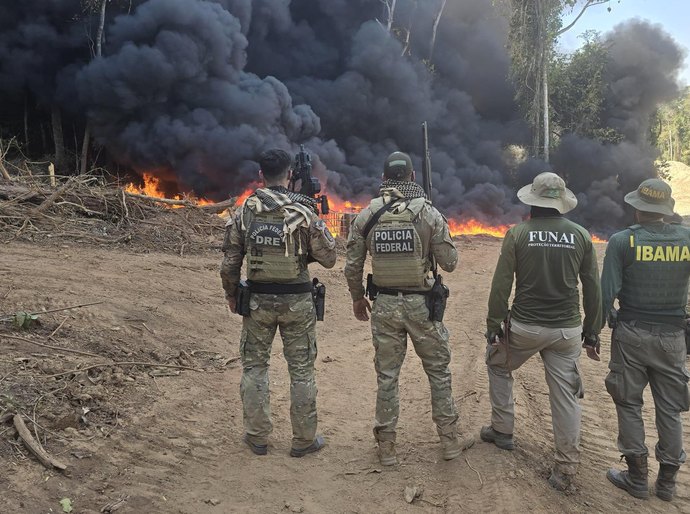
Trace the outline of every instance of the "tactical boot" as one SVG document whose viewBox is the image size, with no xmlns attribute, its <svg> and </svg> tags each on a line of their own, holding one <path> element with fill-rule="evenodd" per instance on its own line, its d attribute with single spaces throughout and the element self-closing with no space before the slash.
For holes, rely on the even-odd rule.
<svg viewBox="0 0 690 514">
<path fill-rule="evenodd" d="M 248 446 L 254 454 L 262 456 L 267 454 L 267 445 L 263 444 L 259 444 L 252 442 L 247 434 L 243 438 L 243 442 L 248 445 Z"/>
<path fill-rule="evenodd" d="M 325 445 L 325 440 L 321 435 L 317 435 L 313 441 L 312 444 L 305 448 L 291 448 L 290 453 L 291 457 L 299 458 L 303 457 L 308 454 L 317 452 L 321 450 Z"/>
<path fill-rule="evenodd" d="M 572 475 L 565 474 L 561 472 L 556 469 L 553 469 L 550 476 L 548 480 L 549 484 L 555 489 L 559 491 L 565 492 L 570 490 L 572 486 Z"/>
<path fill-rule="evenodd" d="M 482 441 L 495 444 L 498 448 L 506 450 L 514 450 L 513 434 L 504 434 L 493 429 L 493 427 L 489 425 L 481 428 L 480 437 Z"/>
<path fill-rule="evenodd" d="M 380 462 L 382 466 L 392 466 L 398 464 L 395 446 L 396 433 L 387 432 L 379 432 L 375 427 L 373 431 L 378 445 L 378 453 Z"/>
<path fill-rule="evenodd" d="M 661 463 L 655 486 L 655 493 L 657 497 L 665 501 L 671 501 L 674 495 L 675 495 L 676 487 L 675 481 L 679 466 L 664 464 Z"/>
<path fill-rule="evenodd" d="M 647 456 L 634 457 L 624 456 L 629 470 L 620 471 L 610 468 L 606 475 L 609 481 L 617 487 L 627 491 L 631 495 L 636 498 L 645 499 L 649 499 L 648 482 L 648 474 Z"/>
<path fill-rule="evenodd" d="M 437 430 L 443 450 L 443 456 L 444 460 L 451 460 L 456 458 L 461 455 L 462 451 L 472 447 L 475 441 L 473 437 L 458 437 L 456 426 L 453 425 L 449 427 L 437 428 Z"/>
</svg>

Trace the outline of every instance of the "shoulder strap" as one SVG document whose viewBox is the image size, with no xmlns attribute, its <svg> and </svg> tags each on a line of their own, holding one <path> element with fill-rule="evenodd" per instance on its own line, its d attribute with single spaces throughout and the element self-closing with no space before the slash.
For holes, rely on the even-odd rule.
<svg viewBox="0 0 690 514">
<path fill-rule="evenodd" d="M 628 227 L 626 227 L 632 231 L 635 231 L 643 227 L 642 226 L 641 224 L 635 224 Z"/>
<path fill-rule="evenodd" d="M 367 222 L 362 233 L 365 240 L 376 223 L 377 223 L 383 214 L 393 206 L 395 202 L 389 203 L 384 203 L 383 207 L 376 211 Z"/>
</svg>

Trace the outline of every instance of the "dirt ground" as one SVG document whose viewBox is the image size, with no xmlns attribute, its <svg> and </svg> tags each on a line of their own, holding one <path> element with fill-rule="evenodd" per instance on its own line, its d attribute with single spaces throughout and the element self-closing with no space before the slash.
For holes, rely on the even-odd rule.
<svg viewBox="0 0 690 514">
<path fill-rule="evenodd" d="M 317 373 L 320 430 L 329 444 L 322 452 L 300 459 L 290 458 L 289 380 L 279 338 L 275 342 L 270 374 L 274 428 L 268 456 L 256 457 L 240 442 L 243 432 L 239 385 L 241 368 L 237 360 L 241 319 L 225 309 L 218 271 L 221 254 L 215 250 L 187 256 L 109 249 L 66 242 L 49 246 L 15 242 L 2 246 L 0 269 L 0 312 L 47 309 L 101 300 L 101 305 L 41 316 L 42 326 L 20 333 L 6 323 L 0 325 L 0 410 L 14 408 L 41 425 L 37 432 L 47 450 L 68 465 L 67 473 L 46 470 L 11 436 L 11 424 L 0 425 L 0 512 L 61 513 L 60 499 L 70 498 L 75 513 L 98 512 L 110 502 L 126 498 L 117 513 L 338 512 L 613 512 L 690 512 L 690 470 L 682 468 L 677 499 L 671 505 L 654 498 L 641 502 L 614 488 L 604 477 L 607 467 L 618 464 L 615 410 L 603 384 L 609 353 L 609 330 L 604 331 L 602 364 L 581 358 L 586 390 L 583 406 L 582 462 L 574 493 L 566 495 L 552 490 L 546 482 L 553 453 L 548 396 L 541 363 L 536 357 L 514 374 L 517 400 L 516 450 L 508 453 L 480 441 L 456 461 L 443 462 L 431 417 L 428 383 L 417 358 L 411 350 L 401 375 L 400 466 L 382 470 L 377 461 L 372 433 L 376 383 L 369 326 L 354 319 L 342 271 L 342 258 L 333 270 L 312 269 L 328 286 L 327 322 L 319 323 Z M 461 265 L 445 278 L 452 292 L 446 321 L 451 333 L 453 385 L 462 431 L 476 435 L 489 416 L 483 333 L 488 290 L 501 242 L 485 238 L 460 239 Z M 112 360 L 157 362 L 205 369 L 201 372 L 125 366 L 74 373 L 70 370 Z M 7 334 L 103 356 L 90 358 L 7 338 Z M 645 414 L 650 449 L 656 444 L 651 396 Z M 403 497 L 407 485 L 423 489 L 422 498 L 409 505 Z M 690 447 L 689 421 L 686 415 L 686 446 Z M 605 245 L 597 245 L 601 259 Z"/>
</svg>

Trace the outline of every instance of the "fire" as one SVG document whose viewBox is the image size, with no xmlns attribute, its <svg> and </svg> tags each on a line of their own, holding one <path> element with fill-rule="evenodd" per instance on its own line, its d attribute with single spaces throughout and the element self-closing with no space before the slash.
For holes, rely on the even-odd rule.
<svg viewBox="0 0 690 514">
<path fill-rule="evenodd" d="M 239 207 L 239 206 L 243 205 L 244 201 L 254 192 L 254 188 L 249 188 L 245 189 L 237 198 L 235 205 Z"/>
<path fill-rule="evenodd" d="M 605 239 L 603 239 L 598 236 L 594 234 L 592 234 L 592 242 L 595 243 L 606 243 L 609 242 Z"/>
<path fill-rule="evenodd" d="M 140 194 L 156 198 L 177 200 L 180 201 L 187 201 L 198 206 L 214 204 L 215 202 L 202 198 L 197 198 L 193 193 L 185 196 L 178 194 L 171 197 L 166 195 L 161 186 L 161 180 L 157 177 L 144 171 L 142 178 L 143 178 L 143 186 L 137 186 L 133 183 L 127 184 L 124 189 L 127 193 Z M 178 208 L 183 207 L 183 205 L 168 205 L 172 208 Z"/>
<path fill-rule="evenodd" d="M 475 219 L 471 219 L 462 222 L 452 219 L 448 219 L 450 231 L 452 236 L 465 235 L 488 235 L 499 238 L 503 238 L 510 227 L 510 225 L 487 225 Z"/>
</svg>

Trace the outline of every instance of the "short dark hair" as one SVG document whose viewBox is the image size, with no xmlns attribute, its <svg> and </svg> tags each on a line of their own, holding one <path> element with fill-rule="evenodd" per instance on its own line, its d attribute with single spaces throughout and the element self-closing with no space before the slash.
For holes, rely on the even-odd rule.
<svg viewBox="0 0 690 514">
<path fill-rule="evenodd" d="M 263 152 L 259 158 L 259 162 L 260 168 L 264 176 L 268 178 L 277 178 L 288 171 L 292 164 L 292 159 L 288 153 L 280 149 L 273 149 Z"/>
</svg>

